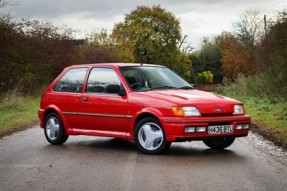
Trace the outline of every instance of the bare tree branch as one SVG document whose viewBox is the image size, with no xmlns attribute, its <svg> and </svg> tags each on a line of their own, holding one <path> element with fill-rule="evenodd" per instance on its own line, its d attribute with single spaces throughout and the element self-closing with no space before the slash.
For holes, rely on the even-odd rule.
<svg viewBox="0 0 287 191">
<path fill-rule="evenodd" d="M 0 8 L 2 8 L 8 6 L 18 5 L 20 3 L 18 1 L 10 0 L 0 0 Z"/>
</svg>

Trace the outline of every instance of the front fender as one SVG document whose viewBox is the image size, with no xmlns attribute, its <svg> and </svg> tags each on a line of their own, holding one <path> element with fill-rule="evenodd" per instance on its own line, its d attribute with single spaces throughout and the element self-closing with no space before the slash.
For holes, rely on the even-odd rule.
<svg viewBox="0 0 287 191">
<path fill-rule="evenodd" d="M 143 118 L 148 116 L 152 116 L 156 118 L 160 121 L 161 124 L 163 124 L 162 118 L 163 120 L 163 114 L 158 109 L 154 108 L 144 108 L 138 111 L 132 116 L 132 120 L 128 124 L 129 133 L 132 138 L 134 133 L 134 132 L 137 122 Z"/>
</svg>

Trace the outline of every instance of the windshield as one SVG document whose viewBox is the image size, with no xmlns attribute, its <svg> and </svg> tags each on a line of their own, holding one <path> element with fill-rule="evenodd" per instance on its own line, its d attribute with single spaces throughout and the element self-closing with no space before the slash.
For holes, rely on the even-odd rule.
<svg viewBox="0 0 287 191">
<path fill-rule="evenodd" d="M 147 91 L 151 90 L 168 89 L 194 89 L 191 85 L 169 69 L 165 67 L 147 66 L 122 66 L 124 67 L 120 67 L 121 72 L 124 77 L 131 88 L 132 90 L 137 91 Z"/>
</svg>

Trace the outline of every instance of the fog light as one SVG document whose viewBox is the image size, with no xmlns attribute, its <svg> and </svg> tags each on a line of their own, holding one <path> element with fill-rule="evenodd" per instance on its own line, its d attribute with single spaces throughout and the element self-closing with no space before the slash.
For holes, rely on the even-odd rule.
<svg viewBox="0 0 287 191">
<path fill-rule="evenodd" d="M 196 128 L 194 127 L 185 127 L 185 133 L 194 133 Z"/>
<path fill-rule="evenodd" d="M 249 129 L 249 124 L 243 124 L 242 127 L 244 129 Z"/>
<path fill-rule="evenodd" d="M 202 126 L 203 127 L 196 127 L 196 132 L 205 132 L 206 131 L 206 127 Z"/>
<path fill-rule="evenodd" d="M 237 126 L 236 124 L 236 130 L 242 130 L 243 129 L 243 125 L 242 124 L 238 124 Z"/>
<path fill-rule="evenodd" d="M 249 124 L 237 124 L 236 126 L 236 130 L 244 130 L 249 129 Z"/>
</svg>

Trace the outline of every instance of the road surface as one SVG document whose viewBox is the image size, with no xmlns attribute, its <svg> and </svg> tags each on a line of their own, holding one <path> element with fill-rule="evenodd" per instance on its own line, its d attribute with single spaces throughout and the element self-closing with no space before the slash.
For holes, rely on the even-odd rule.
<svg viewBox="0 0 287 191">
<path fill-rule="evenodd" d="M 169 151 L 164 155 L 157 156 L 145 155 L 137 152 L 133 143 L 110 138 L 79 136 L 70 137 L 63 146 L 53 146 L 48 144 L 44 137 L 43 131 L 38 126 L 0 139 L 0 191 L 9 190 L 13 191 L 20 190 L 46 190 L 50 191 L 57 190 L 125 190 L 138 191 L 145 190 L 149 191 L 156 190 L 160 191 L 191 190 L 221 190 L 252 190 L 265 191 L 287 190 L 287 153 L 272 145 L 256 135 L 251 133 L 248 137 L 237 139 L 234 144 L 225 151 L 217 152 L 210 149 L 201 142 L 173 143 Z"/>
</svg>

